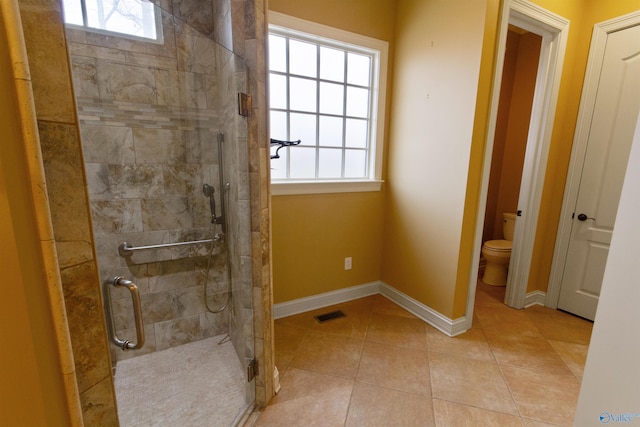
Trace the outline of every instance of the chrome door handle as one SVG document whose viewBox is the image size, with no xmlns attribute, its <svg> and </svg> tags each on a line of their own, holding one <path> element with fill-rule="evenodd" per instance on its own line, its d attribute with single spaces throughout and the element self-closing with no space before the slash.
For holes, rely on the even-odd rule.
<svg viewBox="0 0 640 427">
<path fill-rule="evenodd" d="M 107 324 L 112 342 L 124 350 L 133 350 L 142 348 L 144 344 L 144 328 L 139 290 L 135 283 L 120 276 L 117 276 L 105 282 L 103 286 L 104 306 L 107 319 Z M 126 287 L 130 292 L 132 297 L 134 314 L 136 331 L 136 343 L 133 343 L 128 340 L 121 340 L 116 336 L 111 299 L 111 286 L 116 287 Z"/>
</svg>

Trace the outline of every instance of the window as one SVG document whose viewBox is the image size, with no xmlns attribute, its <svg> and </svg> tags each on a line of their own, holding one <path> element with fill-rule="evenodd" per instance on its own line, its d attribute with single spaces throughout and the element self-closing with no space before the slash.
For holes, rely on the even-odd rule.
<svg viewBox="0 0 640 427">
<path fill-rule="evenodd" d="M 281 140 L 302 140 L 299 145 L 281 148 L 278 152 L 279 157 L 271 160 L 272 193 L 279 194 L 348 191 L 373 191 L 380 188 L 382 144 L 388 43 L 272 12 L 270 12 L 269 41 L 270 126 L 271 138 Z M 276 147 L 272 147 L 272 157 L 275 153 Z"/>
<path fill-rule="evenodd" d="M 65 23 L 72 26 L 78 26 L 91 31 L 102 33 L 117 33 L 123 37 L 162 42 L 162 30 L 159 12 L 160 9 L 148 0 L 63 0 Z"/>
</svg>

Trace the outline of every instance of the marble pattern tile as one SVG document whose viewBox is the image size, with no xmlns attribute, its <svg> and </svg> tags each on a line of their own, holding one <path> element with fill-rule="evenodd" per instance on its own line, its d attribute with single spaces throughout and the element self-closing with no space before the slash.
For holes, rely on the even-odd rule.
<svg viewBox="0 0 640 427">
<path fill-rule="evenodd" d="M 98 71 L 97 76 L 100 98 L 105 100 L 124 101 L 148 104 L 155 104 L 157 101 L 155 87 L 154 71 L 147 67 L 135 66 L 102 60 L 97 60 Z"/>
<path fill-rule="evenodd" d="M 177 17 L 186 22 L 192 27 L 206 36 L 212 36 L 214 31 L 213 8 L 213 0 L 173 0 L 173 11 Z"/>
<path fill-rule="evenodd" d="M 202 195 L 203 179 L 201 167 L 199 165 L 185 164 L 170 164 L 162 167 L 162 173 L 164 188 L 163 193 L 169 196 L 192 195 L 197 194 L 197 196 L 203 199 Z"/>
<path fill-rule="evenodd" d="M 303 339 L 293 357 L 290 363 L 290 367 L 351 379 L 355 379 L 360 361 L 364 340 L 360 338 L 354 338 L 319 332 L 314 331 L 310 331 Z"/>
<path fill-rule="evenodd" d="M 558 310 L 552 310 L 548 308 L 540 306 L 534 306 L 525 312 L 546 339 L 581 344 L 588 344 L 590 340 L 592 327 L 592 322 L 585 322 L 580 318 Z"/>
<path fill-rule="evenodd" d="M 89 196 L 91 200 L 108 200 L 113 198 L 110 187 L 109 180 L 109 169 L 107 164 L 99 163 L 85 163 L 85 169 Z"/>
<path fill-rule="evenodd" d="M 180 131 L 176 130 L 137 128 L 133 130 L 133 135 L 136 163 L 168 164 L 179 163 L 184 163 L 186 159 L 184 142 Z"/>
<path fill-rule="evenodd" d="M 433 352 L 429 352 L 429 365 L 432 381 L 433 394 L 434 398 L 446 400 L 513 415 L 519 414 L 498 365 L 494 362 L 485 362 L 448 354 Z M 469 384 L 474 384 L 474 387 L 469 387 Z"/>
<path fill-rule="evenodd" d="M 152 199 L 145 199 L 141 200 L 141 214 L 144 231 L 191 228 L 193 223 L 189 208 L 187 197 L 172 197 L 174 198 Z"/>
<path fill-rule="evenodd" d="M 415 317 L 414 319 L 396 316 L 384 315 L 373 313 L 366 337 L 368 341 L 415 349 L 426 350 L 427 342 L 425 323 Z"/>
<path fill-rule="evenodd" d="M 386 427 L 390 425 L 423 427 L 436 426 L 432 407 L 430 399 L 420 394 L 415 394 L 384 388 L 362 383 L 356 383 L 352 395 L 345 426 L 350 427 L 364 426 L 371 427 Z"/>
<path fill-rule="evenodd" d="M 79 137 L 77 127 L 73 125 L 58 123 L 50 123 L 39 121 L 38 126 L 45 176 L 48 183 L 53 183 L 57 191 L 50 191 L 48 195 L 51 208 L 51 218 L 53 225 L 55 239 L 59 241 L 89 241 L 91 237 L 91 231 L 87 222 L 76 221 L 78 209 L 82 209 L 87 205 L 82 160 L 79 155 Z"/>
<path fill-rule="evenodd" d="M 107 168 L 108 176 L 108 187 L 113 198 L 133 199 L 152 198 L 162 197 L 165 193 L 165 183 L 163 169 L 160 165 L 140 164 L 109 164 Z"/>
<path fill-rule="evenodd" d="M 196 315 L 205 312 L 206 308 L 204 304 L 204 288 L 201 286 L 194 286 L 176 290 L 175 294 L 177 310 L 177 317 L 184 317 Z"/>
<path fill-rule="evenodd" d="M 579 381 L 582 379 L 584 368 L 586 361 L 588 349 L 588 344 L 577 344 L 570 342 L 566 342 L 549 340 L 549 342 L 553 348 L 560 356 L 567 366 Z"/>
<path fill-rule="evenodd" d="M 177 40 L 177 58 L 178 70 L 191 73 L 208 74 L 214 74 L 218 65 L 216 59 L 215 44 L 210 39 L 192 34 L 181 34 Z"/>
<path fill-rule="evenodd" d="M 133 163 L 135 160 L 135 156 L 133 144 L 133 134 L 131 128 L 127 127 L 106 126 L 92 125 L 81 125 L 81 135 L 85 162 L 90 163 Z"/>
<path fill-rule="evenodd" d="M 429 395 L 431 391 L 431 386 L 429 368 L 429 363 L 426 350 L 418 350 L 374 343 L 365 342 L 357 376 L 357 381 L 408 392 Z M 406 372 L 412 372 L 411 378 L 407 378 Z"/>
<path fill-rule="evenodd" d="M 183 136 L 186 152 L 186 163 L 205 164 L 212 164 L 217 163 L 218 156 L 217 131 L 209 129 L 199 129 L 191 131 L 183 131 Z"/>
<path fill-rule="evenodd" d="M 542 370 L 536 370 L 505 366 L 503 372 L 519 411 L 522 416 L 531 419 L 558 425 L 572 426 L 579 393 L 580 383 L 573 375 L 560 375 Z"/>
<path fill-rule="evenodd" d="M 143 231 L 142 211 L 139 200 L 99 200 L 91 202 L 91 209 L 95 235 L 103 234 L 124 233 L 139 232 Z"/>
<path fill-rule="evenodd" d="M 93 262 L 87 262 L 61 270 L 61 278 L 67 309 L 69 330 L 74 347 L 74 354 L 75 368 L 77 372 L 78 388 L 79 392 L 83 393 L 93 387 L 111 373 L 108 366 L 104 364 L 99 356 L 107 351 L 106 333 L 101 310 L 97 309 L 102 306 L 102 298 L 100 292 L 100 288 L 96 286 L 98 275 Z M 81 337 L 89 337 L 91 340 L 82 340 Z"/>
<path fill-rule="evenodd" d="M 455 355 L 477 360 L 488 362 L 496 362 L 482 330 L 477 328 L 472 329 L 461 335 L 454 337 L 449 337 L 436 330 L 435 328 L 430 328 L 428 334 L 428 347 L 430 351 Z"/>
<path fill-rule="evenodd" d="M 342 378 L 315 373 L 297 369 L 289 368 L 281 380 L 282 388 L 279 394 L 274 397 L 271 403 L 261 415 L 255 427 L 264 426 L 274 427 L 279 426 L 288 427 L 293 425 L 316 426 L 321 427 L 342 425 L 346 416 L 353 385 L 353 381 Z"/>
<path fill-rule="evenodd" d="M 479 305 L 474 312 L 479 322 L 479 325 L 486 331 L 493 331 L 496 335 L 503 334 L 514 334 L 541 337 L 540 331 L 535 324 L 523 311 L 510 308 L 503 304 L 498 304 L 494 305 Z"/>
<path fill-rule="evenodd" d="M 161 350 L 196 341 L 201 338 L 200 325 L 200 316 L 194 316 L 161 322 L 156 322 L 154 326 L 155 330 L 156 345 L 158 350 Z"/>
<path fill-rule="evenodd" d="M 118 425 L 118 419 L 113 382 L 110 372 L 106 377 L 85 392 L 81 394 L 81 399 L 84 425 L 107 426 L 114 426 Z"/>
<path fill-rule="evenodd" d="M 433 408 L 437 426 L 448 427 L 481 426 L 520 427 L 524 426 L 523 422 L 520 417 L 503 413 L 480 408 L 439 399 L 433 399 Z"/>
<path fill-rule="evenodd" d="M 118 254 L 118 245 L 121 243 L 115 234 L 103 234 L 94 236 L 94 244 L 97 256 L 100 261 L 100 266 L 101 270 L 108 268 L 115 268 L 126 267 L 126 260 Z"/>
<path fill-rule="evenodd" d="M 179 73 L 176 69 L 176 66 L 172 66 L 170 69 L 154 68 L 154 76 L 156 87 L 156 99 L 158 105 L 179 107 L 182 106 L 181 101 L 181 87 Z"/>
<path fill-rule="evenodd" d="M 97 59 L 78 56 L 73 56 L 71 59 L 71 63 L 74 82 L 74 90 L 77 96 L 88 98 L 100 98 L 97 75 Z"/>
<path fill-rule="evenodd" d="M 204 312 L 200 314 L 200 330 L 203 337 L 208 337 L 217 336 L 226 333 L 228 330 L 228 317 L 226 313 L 216 313 Z"/>
<path fill-rule="evenodd" d="M 275 332 L 275 350 L 276 364 L 280 369 L 284 367 L 289 366 L 304 337 L 307 335 L 308 331 L 307 329 L 297 327 L 284 324 L 278 324 L 276 321 Z"/>
<path fill-rule="evenodd" d="M 502 365 L 516 366 L 535 369 L 536 368 L 543 369 L 570 376 L 571 372 L 547 340 L 540 336 L 521 335 L 514 332 L 509 334 L 497 332 L 492 330 L 485 330 L 485 334 L 490 347 L 498 363 Z"/>
<path fill-rule="evenodd" d="M 168 261 L 147 264 L 148 270 L 147 275 L 149 279 L 149 290 L 154 293 L 196 286 L 197 285 L 203 286 L 203 277 L 199 275 L 194 275 L 194 271 L 197 265 L 195 260 L 191 259 L 182 259 L 178 260 Z"/>
<path fill-rule="evenodd" d="M 33 4 L 25 2 L 20 3 L 22 26 L 29 63 L 29 70 L 37 118 L 41 121 L 63 123 L 75 123 L 75 111 L 73 101 L 73 91 L 70 77 L 68 73 L 69 68 L 61 6 L 60 2 L 50 1 L 43 1 Z"/>
</svg>

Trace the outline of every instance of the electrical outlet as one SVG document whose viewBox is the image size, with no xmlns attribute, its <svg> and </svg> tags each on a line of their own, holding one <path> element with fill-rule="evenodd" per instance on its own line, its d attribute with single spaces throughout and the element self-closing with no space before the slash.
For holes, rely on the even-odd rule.
<svg viewBox="0 0 640 427">
<path fill-rule="evenodd" d="M 352 268 L 352 257 L 346 257 L 344 261 L 344 269 L 347 270 L 351 270 Z"/>
</svg>

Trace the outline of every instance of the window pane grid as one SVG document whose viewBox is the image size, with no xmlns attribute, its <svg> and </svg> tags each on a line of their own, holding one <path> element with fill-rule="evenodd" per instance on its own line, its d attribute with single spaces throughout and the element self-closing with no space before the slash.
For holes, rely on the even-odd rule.
<svg viewBox="0 0 640 427">
<path fill-rule="evenodd" d="M 280 159 L 272 160 L 272 168 L 287 169 L 274 174 L 273 180 L 292 179 L 367 179 L 369 173 L 371 109 L 373 54 L 364 53 L 347 47 L 294 38 L 273 31 L 272 36 L 285 39 L 285 71 L 279 66 L 270 70 L 270 75 L 284 77 L 286 94 L 272 95 L 271 111 L 283 113 L 287 118 L 287 140 L 303 139 L 300 134 L 306 134 L 305 140 L 312 139 L 305 128 L 293 129 L 292 115 L 297 117 L 306 116 L 315 118 L 315 141 L 304 141 L 299 146 L 287 147 L 280 151 Z M 292 55 L 306 49 L 305 60 L 316 64 L 301 64 L 298 57 L 295 71 L 291 69 Z M 365 130 L 359 129 L 353 130 L 353 123 L 365 122 Z M 325 63 L 323 58 L 337 58 L 339 64 Z M 350 63 L 356 63 L 360 68 L 350 69 Z M 333 123 L 330 128 L 323 127 L 323 123 Z M 315 171 L 308 170 L 313 162 Z M 314 58 L 307 55 L 314 50 Z M 314 151 L 313 160 L 311 156 L 310 148 Z M 292 42 L 297 49 L 291 49 Z M 332 65 L 339 65 L 340 71 Z M 278 90 L 283 90 L 279 83 Z M 284 150 L 288 155 L 282 156 Z"/>
</svg>

